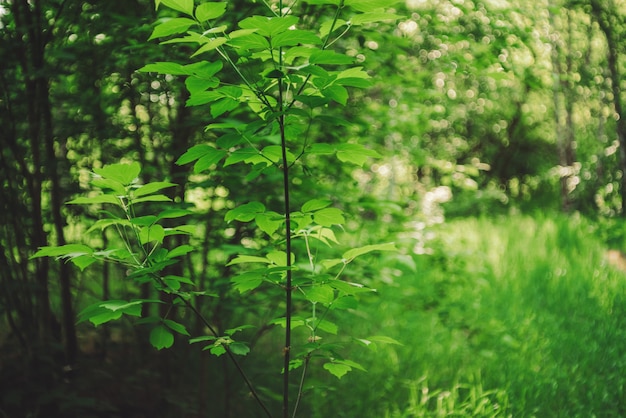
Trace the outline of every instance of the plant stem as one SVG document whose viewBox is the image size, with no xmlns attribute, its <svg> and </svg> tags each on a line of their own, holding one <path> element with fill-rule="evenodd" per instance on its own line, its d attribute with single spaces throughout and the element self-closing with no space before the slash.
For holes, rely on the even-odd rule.
<svg viewBox="0 0 626 418">
<path fill-rule="evenodd" d="M 286 321 L 285 336 L 283 375 L 283 418 L 289 418 L 289 374 L 291 338 L 292 286 L 291 255 L 291 228 L 290 205 L 289 168 L 287 157 L 287 147 L 285 131 L 284 84 L 284 80 L 282 76 L 278 80 L 278 108 L 280 112 L 278 119 L 281 141 L 284 208 L 285 213 L 286 247 L 286 279 L 285 294 L 286 310 L 285 317 Z M 278 65 L 281 70 L 283 67 L 283 58 L 282 47 L 278 49 Z M 283 5 L 283 1 L 279 0 L 279 10 L 282 14 Z"/>
</svg>

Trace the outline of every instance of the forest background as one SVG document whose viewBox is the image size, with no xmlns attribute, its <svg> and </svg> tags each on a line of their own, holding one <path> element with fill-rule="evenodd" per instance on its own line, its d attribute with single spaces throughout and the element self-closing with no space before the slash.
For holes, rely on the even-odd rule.
<svg viewBox="0 0 626 418">
<path fill-rule="evenodd" d="M 304 103 L 322 109 L 305 130 L 290 131 L 333 149 L 284 159 L 293 162 L 290 182 L 296 207 L 308 208 L 325 234 L 315 257 L 325 258 L 330 268 L 358 253 L 341 280 L 377 290 L 352 294 L 337 286 L 331 295 L 304 291 L 298 307 L 313 305 L 312 353 L 328 340 L 326 363 L 311 363 L 301 386 L 295 377 L 288 389 L 300 403 L 297 416 L 320 417 L 520 416 L 623 416 L 626 355 L 624 280 L 626 241 L 626 119 L 623 111 L 626 83 L 626 3 L 622 0 L 529 1 L 521 5 L 503 0 L 410 0 L 405 3 L 372 0 L 345 2 L 366 15 L 331 46 L 348 59 L 318 58 L 318 63 L 365 70 L 343 86 L 323 88 L 320 100 Z M 142 67 L 164 61 L 187 63 L 193 51 L 187 44 L 161 45 L 153 38 L 155 26 L 179 15 L 143 0 L 92 2 L 0 0 L 0 119 L 0 222 L 0 415 L 8 417 L 279 416 L 259 407 L 230 359 L 217 347 L 232 347 L 269 411 L 281 410 L 281 312 L 286 307 L 256 286 L 242 258 L 273 247 L 274 218 L 235 210 L 254 200 L 273 210 L 282 204 L 279 157 L 259 167 L 258 161 L 208 159 L 202 167 L 176 163 L 196 145 L 219 144 L 216 122 L 249 123 L 254 111 L 222 100 L 222 107 L 188 106 L 194 94 L 184 77 Z M 172 301 L 177 293 L 130 281 L 121 264 L 66 262 L 77 254 L 33 258 L 39 249 L 79 244 L 106 249 L 120 240 L 101 224 L 101 206 L 65 203 L 99 195 L 93 172 L 105 178 L 121 163 L 142 169 L 128 184 L 160 184 L 168 201 L 146 201 L 145 210 L 173 222 L 172 210 L 185 210 L 184 234 L 163 236 L 158 243 L 179 249 L 180 261 L 167 276 L 192 290 L 192 306 L 228 337 L 203 348 L 185 341 L 185 334 L 202 335 L 207 324 Z M 294 5 L 303 26 L 322 33 L 344 2 L 317 0 Z M 249 16 L 276 9 L 275 3 L 234 1 L 226 5 L 225 24 L 235 26 Z M 94 326 L 93 317 L 78 314 L 94 304 L 120 320 Z M 137 313 L 132 306 L 99 307 L 100 300 L 158 300 Z M 263 257 L 283 275 L 291 274 L 290 260 L 283 266 L 266 251 Z M 221 76 L 228 85 L 238 75 L 224 65 Z M 346 309 L 337 314 L 332 305 L 343 296 Z M 315 317 L 317 303 L 328 308 L 321 321 Z M 279 85 L 285 73 L 263 75 Z M 225 152 L 232 157 L 240 149 L 235 142 Z"/>
</svg>

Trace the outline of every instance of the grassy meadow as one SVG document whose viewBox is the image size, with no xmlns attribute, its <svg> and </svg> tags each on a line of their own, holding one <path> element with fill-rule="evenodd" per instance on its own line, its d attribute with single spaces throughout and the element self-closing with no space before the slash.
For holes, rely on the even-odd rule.
<svg viewBox="0 0 626 418">
<path fill-rule="evenodd" d="M 312 417 L 378 417 L 397 418 L 420 417 L 626 417 L 626 292 L 626 273 L 607 260 L 607 250 L 596 228 L 583 219 L 511 216 L 497 219 L 459 219 L 434 227 L 435 237 L 429 244 L 433 254 L 384 258 L 378 266 L 369 266 L 383 274 L 378 293 L 360 304 L 364 314 L 352 317 L 341 326 L 349 328 L 352 335 L 385 335 L 401 341 L 403 345 L 379 345 L 374 355 L 368 350 L 353 349 L 351 357 L 365 366 L 369 372 L 352 372 L 331 389 L 315 390 L 315 379 L 306 402 L 310 403 Z"/>
</svg>

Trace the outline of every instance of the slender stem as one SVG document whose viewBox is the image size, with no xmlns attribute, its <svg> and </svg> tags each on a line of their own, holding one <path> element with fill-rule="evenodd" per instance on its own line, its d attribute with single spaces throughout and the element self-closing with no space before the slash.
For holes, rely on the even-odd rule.
<svg viewBox="0 0 626 418">
<path fill-rule="evenodd" d="M 296 417 L 297 410 L 302 396 L 303 391 L 303 387 L 306 373 L 310 359 L 310 354 L 306 356 L 305 361 L 303 365 L 303 370 L 300 381 L 298 393 L 295 404 L 292 416 L 292 418 Z"/>
<path fill-rule="evenodd" d="M 272 418 L 272 414 L 264 403 L 260 398 L 249 378 L 239 363 L 231 349 L 227 345 L 223 345 L 223 347 L 244 381 L 251 394 L 266 414 L 268 418 Z M 215 329 L 203 315 L 199 311 L 195 306 L 180 293 L 168 287 L 161 277 L 153 273 L 153 277 L 163 286 L 169 289 L 177 298 L 181 300 L 186 307 L 190 309 L 215 337 L 219 337 L 219 335 Z"/>
<path fill-rule="evenodd" d="M 285 114 L 284 101 L 285 89 L 283 75 L 278 80 L 278 105 L 279 113 L 278 120 L 280 132 L 282 159 L 284 208 L 285 213 L 286 247 L 286 278 L 285 295 L 286 311 L 285 316 L 286 320 L 284 353 L 283 378 L 283 418 L 289 418 L 289 373 L 291 342 L 291 322 L 292 300 L 292 281 L 291 258 L 291 228 L 290 205 L 289 168 L 287 157 L 287 144 L 285 132 Z M 283 69 L 283 55 L 282 46 L 278 50 L 278 68 Z M 283 4 L 283 0 L 279 0 L 279 10 L 282 14 Z"/>
</svg>

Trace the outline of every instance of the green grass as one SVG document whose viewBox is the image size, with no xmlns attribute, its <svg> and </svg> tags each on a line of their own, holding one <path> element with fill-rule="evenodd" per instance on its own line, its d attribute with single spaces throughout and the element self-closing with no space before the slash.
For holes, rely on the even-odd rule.
<svg viewBox="0 0 626 418">
<path fill-rule="evenodd" d="M 468 219 L 451 221 L 437 228 L 433 254 L 417 256 L 399 262 L 391 257 L 370 268 L 373 274 L 387 278 L 377 285 L 380 295 L 362 303 L 363 315 L 354 317 L 342 325 L 354 335 L 382 334 L 398 339 L 404 345 L 380 345 L 374 354 L 366 350 L 354 350 L 350 357 L 366 366 L 368 373 L 355 372 L 344 377 L 334 389 L 314 391 L 307 401 L 313 405 L 312 417 L 508 417 L 626 417 L 626 273 L 610 268 L 605 259 L 606 249 L 593 226 L 583 219 L 562 217 L 538 219 L 520 216 L 496 219 Z"/>
</svg>

